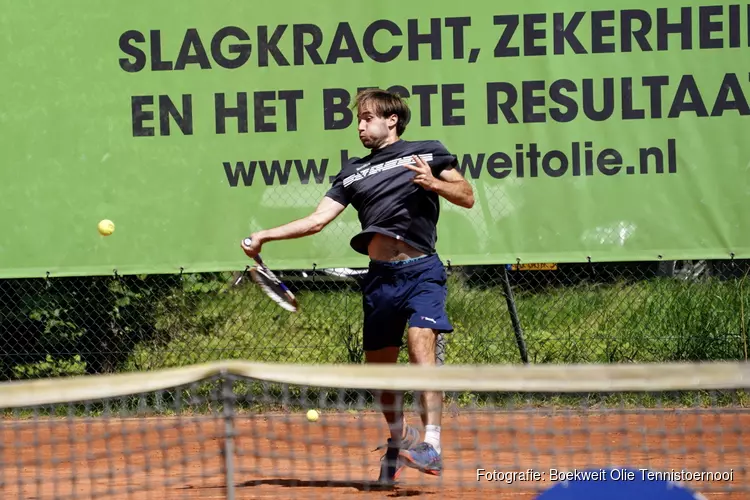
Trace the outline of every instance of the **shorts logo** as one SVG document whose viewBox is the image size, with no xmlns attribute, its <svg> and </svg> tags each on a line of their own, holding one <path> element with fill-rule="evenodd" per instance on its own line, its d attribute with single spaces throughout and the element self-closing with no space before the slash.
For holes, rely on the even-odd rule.
<svg viewBox="0 0 750 500">
<path fill-rule="evenodd" d="M 421 319 L 424 320 L 429 321 L 433 323 L 437 323 L 436 322 L 433 318 L 422 316 L 421 315 Z"/>
</svg>

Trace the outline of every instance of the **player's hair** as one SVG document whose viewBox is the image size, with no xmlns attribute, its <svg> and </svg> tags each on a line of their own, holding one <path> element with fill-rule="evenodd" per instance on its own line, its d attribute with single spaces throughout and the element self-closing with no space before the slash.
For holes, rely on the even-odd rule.
<svg viewBox="0 0 750 500">
<path fill-rule="evenodd" d="M 397 136 L 403 135 L 410 120 L 411 113 L 407 103 L 399 94 L 376 88 L 363 89 L 356 95 L 354 103 L 352 107 L 357 110 L 366 105 L 371 105 L 371 108 L 376 115 L 381 118 L 386 118 L 392 115 L 396 115 L 398 119 L 396 127 Z"/>
</svg>

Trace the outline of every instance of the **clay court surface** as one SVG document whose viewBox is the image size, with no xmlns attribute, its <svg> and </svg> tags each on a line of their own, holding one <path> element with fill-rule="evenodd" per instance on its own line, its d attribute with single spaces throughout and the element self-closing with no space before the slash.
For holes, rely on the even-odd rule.
<svg viewBox="0 0 750 500">
<path fill-rule="evenodd" d="M 550 484 L 550 469 L 558 471 L 615 466 L 696 471 L 733 471 L 732 480 L 687 483 L 709 499 L 737 499 L 750 497 L 750 478 L 745 468 L 750 448 L 750 414 L 689 415 L 677 413 L 636 415 L 550 415 L 510 413 L 469 414 L 448 412 L 444 418 L 442 439 L 446 469 L 442 477 L 431 477 L 407 468 L 396 488 L 383 490 L 370 484 L 377 476 L 380 453 L 373 450 L 385 440 L 383 420 L 379 414 L 323 414 L 318 422 L 310 423 L 301 415 L 236 416 L 233 422 L 235 435 L 234 485 L 236 499 L 267 498 L 393 498 L 403 496 L 430 498 L 496 498 L 531 499 Z M 226 499 L 223 452 L 225 423 L 220 417 L 186 417 L 75 421 L 3 421 L 0 429 L 2 494 L 5 499 Z M 476 481 L 477 468 L 503 473 L 532 470 L 543 475 L 541 481 Z"/>
</svg>

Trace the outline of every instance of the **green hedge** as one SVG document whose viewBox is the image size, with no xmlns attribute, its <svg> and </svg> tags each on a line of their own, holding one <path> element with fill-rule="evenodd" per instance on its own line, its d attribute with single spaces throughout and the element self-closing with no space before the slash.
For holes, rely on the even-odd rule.
<svg viewBox="0 0 750 500">
<path fill-rule="evenodd" d="M 6 337 L 0 352 L 0 371 L 5 379 L 154 369 L 222 359 L 310 363 L 362 363 L 361 300 L 357 287 L 319 282 L 297 291 L 302 311 L 294 315 L 280 309 L 252 285 L 227 291 L 225 274 L 206 275 L 105 277 L 40 280 L 0 280 L 0 325 Z M 515 289 L 515 299 L 531 363 L 592 363 L 746 359 L 748 320 L 746 312 L 750 295 L 743 280 L 707 279 L 696 281 L 656 278 L 648 280 L 574 284 L 533 290 Z M 451 276 L 448 310 L 456 331 L 448 337 L 446 363 L 519 363 L 521 360 L 501 286 L 474 286 L 456 273 Z"/>
</svg>

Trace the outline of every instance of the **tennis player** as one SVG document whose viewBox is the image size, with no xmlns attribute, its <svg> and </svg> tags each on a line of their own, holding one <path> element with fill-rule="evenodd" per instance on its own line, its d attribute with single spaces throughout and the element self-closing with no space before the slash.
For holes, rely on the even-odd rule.
<svg viewBox="0 0 750 500">
<path fill-rule="evenodd" d="M 435 365 L 437 334 L 453 332 L 453 327 L 446 314 L 447 278 L 445 269 L 436 251 L 437 229 L 441 197 L 458 206 L 470 208 L 475 204 L 472 187 L 456 169 L 458 159 L 437 140 L 409 141 L 401 139 L 410 120 L 410 109 L 400 96 L 380 89 L 369 89 L 359 92 L 355 101 L 360 142 L 371 151 L 367 156 L 347 162 L 314 212 L 305 217 L 274 228 L 259 231 L 251 235 L 251 246 L 241 246 L 249 258 L 258 255 L 264 243 L 307 236 L 320 232 L 351 204 L 357 211 L 362 230 L 349 241 L 354 250 L 369 257 L 369 269 L 362 282 L 364 315 L 363 344 L 367 363 L 396 363 L 407 325 L 407 345 L 410 362 L 419 365 Z M 441 425 L 443 392 L 421 393 L 421 416 L 426 435 L 421 442 L 419 430 L 406 424 L 401 393 L 381 392 L 379 399 L 390 433 L 381 462 L 379 481 L 391 485 L 406 465 L 432 475 L 442 474 Z"/>
</svg>

